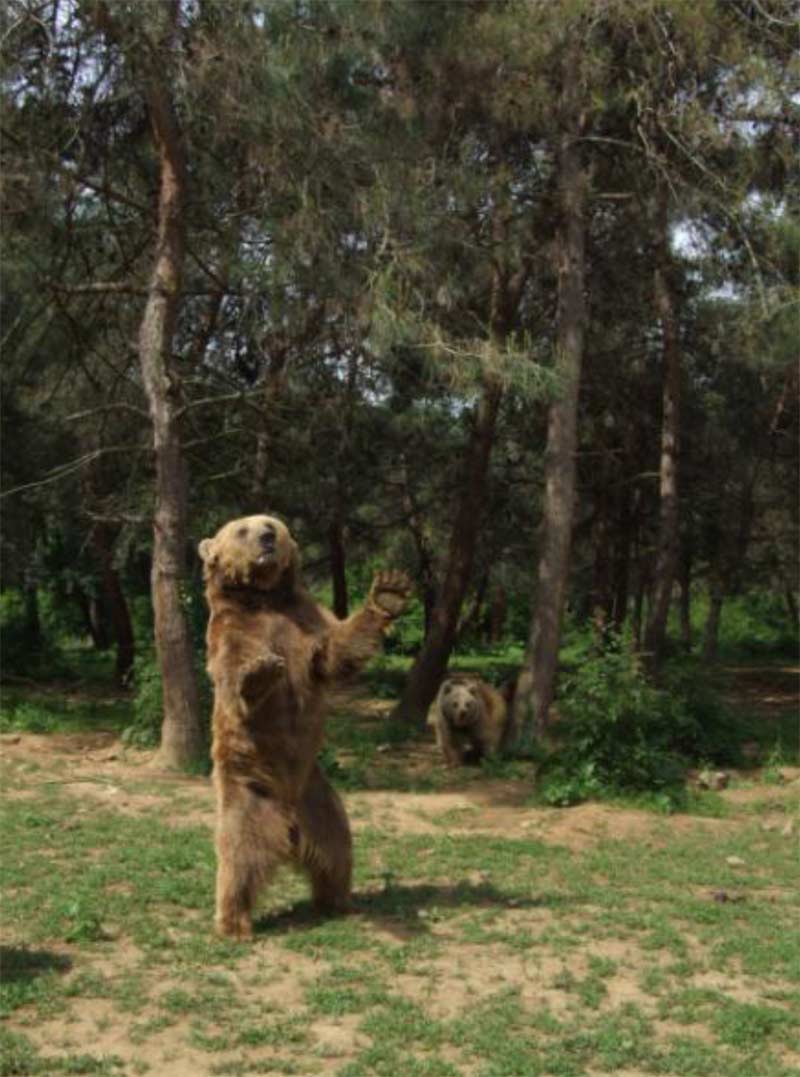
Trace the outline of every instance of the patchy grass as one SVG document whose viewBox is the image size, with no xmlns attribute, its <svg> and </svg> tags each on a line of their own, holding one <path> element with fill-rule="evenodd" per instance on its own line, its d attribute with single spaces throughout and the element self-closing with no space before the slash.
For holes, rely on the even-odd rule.
<svg viewBox="0 0 800 1077">
<path fill-rule="evenodd" d="M 204 778 L 166 778 L 146 769 L 147 753 L 97 751 L 90 737 L 22 732 L 4 753 L 4 797 L 0 855 L 4 896 L 0 956 L 0 1074 L 175 1075 L 323 1074 L 344 1077 L 523 1077 L 570 1077 L 607 1072 L 746 1077 L 791 1077 L 800 1068 L 800 773 L 783 764 L 746 774 L 719 793 L 697 795 L 697 815 L 663 816 L 626 803 L 558 810 L 531 802 L 529 778 L 479 770 L 445 773 L 428 741 L 393 742 L 373 701 L 341 702 L 331 726 L 330 765 L 358 777 L 342 783 L 356 834 L 355 911 L 348 918 L 316 919 L 303 880 L 287 872 L 264 896 L 252 945 L 218 940 L 211 934 L 214 877 L 211 788 Z"/>
</svg>

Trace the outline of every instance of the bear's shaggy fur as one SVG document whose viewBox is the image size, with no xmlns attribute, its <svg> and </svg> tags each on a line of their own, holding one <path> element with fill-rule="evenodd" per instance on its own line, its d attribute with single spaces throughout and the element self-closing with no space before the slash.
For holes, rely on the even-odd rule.
<svg viewBox="0 0 800 1077">
<path fill-rule="evenodd" d="M 479 678 L 468 675 L 455 674 L 447 677 L 443 682 L 430 712 L 428 722 L 434 727 L 437 744 L 448 766 L 457 766 L 466 763 L 476 763 L 486 756 L 493 754 L 506 745 L 510 732 L 510 712 L 505 698 L 501 693 Z"/>
<path fill-rule="evenodd" d="M 342 622 L 314 600 L 300 584 L 298 549 L 284 523 L 270 516 L 256 515 L 230 521 L 215 536 L 199 543 L 210 615 L 207 633 L 207 668 L 214 685 L 213 738 L 212 752 L 217 811 L 216 842 L 217 858 L 216 929 L 222 935 L 240 938 L 250 936 L 253 904 L 258 890 L 269 882 L 277 866 L 286 861 L 308 872 L 315 904 L 322 910 L 343 911 L 349 904 L 352 864 L 350 827 L 342 803 L 315 761 L 323 739 L 325 688 L 356 670 L 379 649 L 384 630 L 406 606 L 411 588 L 404 573 L 378 572 L 363 608 Z"/>
</svg>

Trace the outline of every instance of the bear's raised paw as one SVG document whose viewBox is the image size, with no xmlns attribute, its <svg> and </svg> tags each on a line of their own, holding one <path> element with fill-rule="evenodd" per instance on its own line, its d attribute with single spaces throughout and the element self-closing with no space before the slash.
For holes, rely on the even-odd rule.
<svg viewBox="0 0 800 1077">
<path fill-rule="evenodd" d="M 392 618 L 398 617 L 406 608 L 413 592 L 413 584 L 407 574 L 399 570 L 382 570 L 376 573 L 371 586 L 368 598 L 368 603 L 376 607 L 383 613 Z"/>
</svg>

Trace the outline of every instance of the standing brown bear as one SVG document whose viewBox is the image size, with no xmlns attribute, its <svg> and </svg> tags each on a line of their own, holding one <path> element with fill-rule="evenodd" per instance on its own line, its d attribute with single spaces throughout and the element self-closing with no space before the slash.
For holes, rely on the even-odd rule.
<svg viewBox="0 0 800 1077">
<path fill-rule="evenodd" d="M 350 830 L 343 804 L 315 761 L 323 739 L 325 689 L 332 683 L 356 671 L 379 649 L 385 628 L 405 609 L 412 587 L 403 572 L 378 572 L 363 607 L 344 621 L 314 601 L 300 583 L 298 549 L 284 523 L 270 516 L 256 515 L 230 521 L 215 536 L 200 543 L 210 616 L 207 633 L 207 669 L 214 683 L 213 738 L 212 752 L 217 809 L 216 848 L 217 852 L 216 929 L 222 935 L 243 938 L 252 934 L 252 910 L 258 889 L 270 881 L 278 864 L 290 863 L 308 872 L 315 903 L 320 910 L 342 911 L 349 907 L 352 855 Z"/>
</svg>

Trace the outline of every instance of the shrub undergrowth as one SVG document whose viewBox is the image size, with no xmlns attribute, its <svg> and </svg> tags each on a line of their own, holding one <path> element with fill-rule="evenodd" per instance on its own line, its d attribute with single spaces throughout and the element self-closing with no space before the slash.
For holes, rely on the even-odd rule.
<svg viewBox="0 0 800 1077">
<path fill-rule="evenodd" d="M 736 719 L 697 672 L 680 666 L 670 668 L 656 685 L 646 676 L 635 653 L 620 640 L 618 646 L 587 658 L 562 681 L 557 706 L 560 717 L 555 730 L 556 743 L 541 762 L 539 788 L 544 802 L 557 805 L 573 804 L 589 798 L 646 793 L 666 811 L 686 806 L 686 770 L 699 761 L 720 766 L 741 763 Z"/>
</svg>

